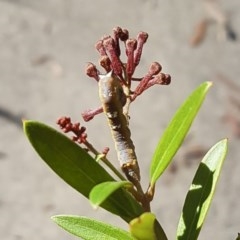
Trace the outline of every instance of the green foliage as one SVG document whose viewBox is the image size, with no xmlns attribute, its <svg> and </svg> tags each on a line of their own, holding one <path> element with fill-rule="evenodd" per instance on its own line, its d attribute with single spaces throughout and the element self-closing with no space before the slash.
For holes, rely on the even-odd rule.
<svg viewBox="0 0 240 240">
<path fill-rule="evenodd" d="M 131 234 L 139 240 L 167 240 L 167 238 L 163 230 L 157 221 L 155 215 L 149 212 L 145 212 L 147 213 L 143 213 L 139 218 L 133 219 L 130 223 L 130 230 Z"/>
<path fill-rule="evenodd" d="M 161 175 L 167 167 L 176 153 L 184 139 L 198 111 L 204 99 L 211 84 L 210 82 L 205 82 L 198 87 L 187 99 L 181 107 L 180 107 L 167 128 L 164 133 L 158 144 L 153 157 L 150 168 L 150 183 L 153 187 L 156 182 Z"/>
<path fill-rule="evenodd" d="M 53 216 L 52 218 L 54 222 L 55 222 L 64 229 L 74 235 L 80 237 L 85 240 L 119 240 L 134 240 L 134 238 L 128 232 L 111 225 L 91 219 L 84 217 L 74 216 L 60 215 L 58 216 Z"/>
<path fill-rule="evenodd" d="M 183 141 L 211 85 L 208 81 L 198 87 L 187 99 L 177 112 L 168 126 L 158 144 L 153 157 L 150 168 L 150 187 L 145 194 L 137 182 L 117 181 L 89 154 L 82 148 L 62 134 L 50 127 L 35 121 L 24 121 L 24 130 L 26 135 L 34 148 L 39 155 L 49 166 L 58 175 L 67 183 L 83 195 L 88 198 L 95 207 L 101 206 L 110 212 L 119 216 L 130 224 L 130 233 L 113 226 L 91 219 L 85 217 L 60 215 L 52 218 L 58 225 L 74 235 L 86 240 L 97 239 L 156 240 L 167 240 L 167 236 L 154 215 L 146 210 L 146 206 L 150 205 L 154 192 L 155 183 L 165 170 L 173 158 Z M 177 239 L 182 240 L 193 240 L 197 239 L 205 219 L 208 210 L 210 206 L 223 163 L 227 152 L 227 139 L 221 141 L 211 148 L 200 164 L 186 198 L 180 219 L 177 231 Z M 108 163 L 107 166 L 112 169 L 112 165 Z M 118 170 L 114 169 L 115 174 Z"/>
<path fill-rule="evenodd" d="M 99 206 L 112 194 L 118 189 L 124 187 L 132 187 L 132 185 L 130 182 L 126 181 L 117 181 L 119 182 L 113 181 L 115 182 L 104 182 L 97 185 L 91 190 L 89 197 L 90 202 L 92 203 L 94 207 L 98 207 Z"/>
<path fill-rule="evenodd" d="M 182 240 L 196 240 L 199 234 L 212 200 L 213 196 L 219 176 L 226 155 L 227 149 L 227 141 L 228 140 L 224 139 L 212 147 L 205 156 L 199 166 L 190 188 L 185 200 L 184 206 L 182 212 L 179 223 L 177 233 L 177 239 Z"/>
<path fill-rule="evenodd" d="M 29 140 L 36 151 L 40 156 L 49 166 L 57 174 L 65 181 L 88 199 L 91 189 L 100 183 L 114 180 L 105 169 L 98 164 L 87 152 L 65 136 L 50 127 L 38 122 L 32 121 L 24 121 L 24 130 Z M 132 197 L 129 193 L 122 189 L 117 189 L 102 205 L 103 208 L 119 216 L 128 222 L 140 215 L 143 211 L 140 205 Z"/>
</svg>

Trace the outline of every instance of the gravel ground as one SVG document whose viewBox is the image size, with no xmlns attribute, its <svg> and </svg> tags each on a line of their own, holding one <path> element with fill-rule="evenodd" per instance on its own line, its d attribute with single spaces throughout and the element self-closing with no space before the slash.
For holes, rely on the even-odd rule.
<svg viewBox="0 0 240 240">
<path fill-rule="evenodd" d="M 202 1 L 127 0 L 118 1 L 104 0 L 99 1 L 65 0 L 0 0 L 0 159 L 0 240 L 76 239 L 60 229 L 50 220 L 50 216 L 58 214 L 77 214 L 95 218 L 127 228 L 124 222 L 101 209 L 94 211 L 86 200 L 49 170 L 33 150 L 23 133 L 21 123 L 21 118 L 38 120 L 57 128 L 55 121 L 59 116 L 68 115 L 75 121 L 81 121 L 81 112 L 89 108 L 98 107 L 97 85 L 84 74 L 84 67 L 88 61 L 97 63 L 98 56 L 93 46 L 102 35 L 110 33 L 112 28 L 116 26 L 127 28 L 133 38 L 140 31 L 149 32 L 149 37 L 140 66 L 139 75 L 144 74 L 152 61 L 157 61 L 162 64 L 164 72 L 172 74 L 172 85 L 152 88 L 137 101 L 131 113 L 131 121 L 132 135 L 139 158 L 145 188 L 148 180 L 148 166 L 155 146 L 163 130 L 180 104 L 195 87 L 207 80 L 215 82 L 181 150 L 175 157 L 175 163 L 164 175 L 157 186 L 157 191 L 152 207 L 157 214 L 170 239 L 174 239 L 176 228 L 186 192 L 197 167 L 198 155 L 205 151 L 222 138 L 229 137 L 229 150 L 213 203 L 199 239 L 216 239 L 220 240 L 235 239 L 240 229 L 239 221 L 240 211 L 239 195 L 240 189 L 239 139 L 240 133 L 239 95 L 240 83 L 238 84 L 240 47 L 239 37 L 234 40 L 223 39 L 221 26 L 225 15 L 237 37 L 240 36 L 240 0 L 224 1 L 215 1 L 221 11 L 207 10 Z M 110 156 L 116 157 L 104 116 L 99 116 L 87 124 L 89 138 L 100 149 L 106 146 L 111 148 Z M 196 38 L 193 47 L 189 42 L 192 38 L 197 25 L 207 17 L 212 19 L 202 42 L 198 46 Z M 199 25 L 200 33 L 205 24 Z"/>
</svg>

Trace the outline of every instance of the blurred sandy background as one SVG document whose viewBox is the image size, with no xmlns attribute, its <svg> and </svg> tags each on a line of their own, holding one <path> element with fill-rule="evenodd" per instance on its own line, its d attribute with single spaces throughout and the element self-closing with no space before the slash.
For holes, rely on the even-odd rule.
<svg viewBox="0 0 240 240">
<path fill-rule="evenodd" d="M 58 214 L 74 214 L 92 217 L 127 228 L 126 224 L 117 217 L 111 215 L 103 210 L 94 211 L 86 200 L 55 175 L 40 159 L 30 145 L 23 133 L 21 125 L 21 118 L 39 120 L 57 128 L 55 121 L 59 116 L 68 115 L 75 121 L 81 121 L 81 111 L 99 106 L 96 83 L 84 75 L 84 66 L 90 61 L 97 64 L 98 56 L 94 48 L 95 42 L 105 34 L 110 34 L 113 27 L 120 26 L 128 29 L 132 38 L 140 31 L 149 32 L 149 37 L 138 72 L 139 76 L 144 74 L 153 60 L 162 63 L 164 72 L 172 74 L 172 85 L 152 88 L 136 101 L 131 110 L 131 121 L 132 135 L 142 171 L 144 186 L 148 184 L 148 166 L 156 144 L 163 130 L 180 104 L 195 87 L 207 80 L 215 82 L 180 152 L 175 156 L 175 162 L 164 175 L 157 186 L 157 192 L 152 206 L 170 239 L 174 239 L 177 225 L 185 196 L 197 167 L 200 156 L 219 140 L 225 137 L 229 137 L 229 151 L 212 205 L 199 239 L 216 239 L 220 240 L 235 239 L 240 229 L 240 204 L 239 200 L 240 184 L 239 141 L 240 131 L 240 85 L 239 81 L 240 71 L 239 59 L 240 53 L 240 0 L 223 1 L 161 0 L 146 1 L 142 0 L 123 1 L 103 0 L 99 1 L 67 0 L 0 0 L 0 240 L 76 239 L 59 228 L 50 220 L 50 216 Z M 110 156 L 114 160 L 115 154 L 104 116 L 99 116 L 85 125 L 88 129 L 89 137 L 99 150 L 106 146 L 111 148 Z"/>
</svg>

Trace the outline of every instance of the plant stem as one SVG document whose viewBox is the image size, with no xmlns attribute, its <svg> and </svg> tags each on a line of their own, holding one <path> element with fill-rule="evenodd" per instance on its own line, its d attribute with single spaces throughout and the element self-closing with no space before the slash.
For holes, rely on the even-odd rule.
<svg viewBox="0 0 240 240">
<path fill-rule="evenodd" d="M 100 158 L 112 171 L 112 172 L 116 174 L 117 177 L 121 180 L 125 181 L 126 179 L 115 167 L 104 155 L 100 153 L 94 148 L 92 144 L 91 144 L 86 140 L 84 143 L 84 144 L 87 148 L 90 151 L 96 156 L 102 155 L 104 156 Z"/>
</svg>

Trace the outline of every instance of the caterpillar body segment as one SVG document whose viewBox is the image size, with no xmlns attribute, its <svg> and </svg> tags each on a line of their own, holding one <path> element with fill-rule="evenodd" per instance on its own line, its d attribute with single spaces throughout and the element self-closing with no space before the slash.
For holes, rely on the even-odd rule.
<svg viewBox="0 0 240 240">
<path fill-rule="evenodd" d="M 123 107 L 126 102 L 126 97 L 119 79 L 111 72 L 106 75 L 100 75 L 99 84 L 99 94 L 100 98 L 103 108 L 103 110 L 108 120 L 109 127 L 110 127 L 113 139 L 115 143 L 115 147 L 121 167 L 126 176 L 127 176 L 128 180 L 133 182 L 140 181 L 140 173 L 136 155 L 134 145 L 131 139 L 131 134 L 126 117 L 123 113 Z"/>
</svg>

